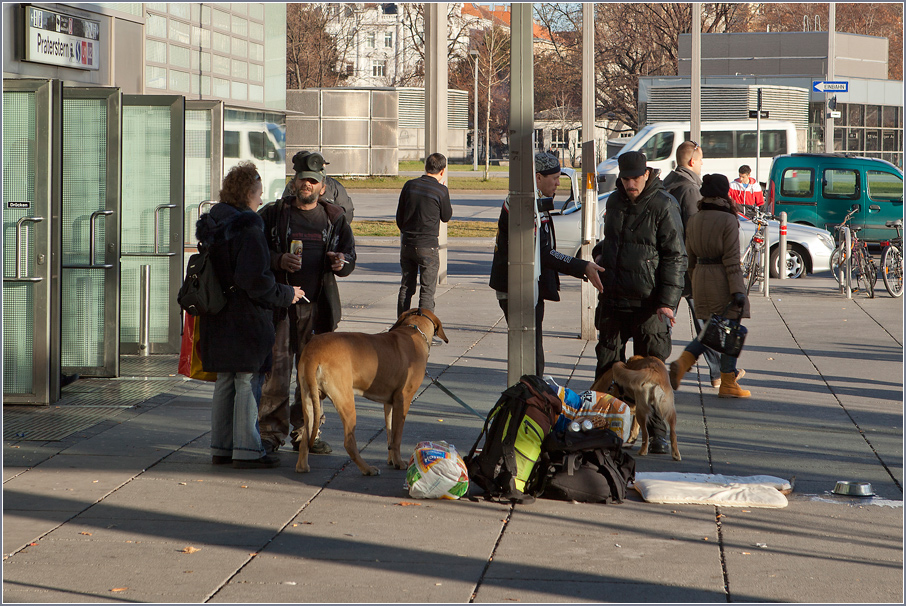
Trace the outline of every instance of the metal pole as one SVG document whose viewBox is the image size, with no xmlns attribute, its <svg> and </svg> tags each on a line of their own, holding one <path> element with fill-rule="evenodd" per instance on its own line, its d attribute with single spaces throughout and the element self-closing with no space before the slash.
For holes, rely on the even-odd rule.
<svg viewBox="0 0 906 606">
<path fill-rule="evenodd" d="M 833 81 L 835 76 L 835 71 L 834 67 L 835 59 L 835 3 L 830 1 L 829 6 L 828 33 L 827 81 Z M 824 108 L 825 114 L 825 153 L 834 153 L 834 119 L 831 117 L 826 104 L 827 96 L 825 92 L 825 104 Z"/>
<path fill-rule="evenodd" d="M 447 88 L 448 74 L 447 51 L 447 3 L 426 3 L 425 8 L 425 48 L 426 52 L 425 65 L 425 122 L 426 130 L 425 145 L 425 158 L 432 153 L 448 154 L 448 126 L 447 121 L 448 109 Z M 439 263 L 438 284 L 446 284 L 448 259 L 447 223 L 441 222 L 439 227 L 438 242 Z"/>
<path fill-rule="evenodd" d="M 538 284 L 535 262 L 535 191 L 533 133 L 533 68 L 532 3 L 512 3 L 511 8 L 511 94 L 509 128 L 511 159 L 509 170 L 510 179 L 509 212 L 508 327 L 508 384 L 515 384 L 523 374 L 535 374 L 535 303 Z"/>
<path fill-rule="evenodd" d="M 690 128 L 690 138 L 694 141 L 701 141 L 701 17 L 701 3 L 692 3 L 692 50 Z"/>
<path fill-rule="evenodd" d="M 852 299 L 852 293 L 851 289 L 852 281 L 852 246 L 851 233 L 849 228 L 847 225 L 844 229 L 844 237 L 845 247 L 844 251 L 845 259 L 845 270 L 844 291 L 847 299 Z"/>
<path fill-rule="evenodd" d="M 780 213 L 779 253 L 779 276 L 781 280 L 787 279 L 786 262 L 787 264 L 787 214 L 785 211 Z"/>
<path fill-rule="evenodd" d="M 595 143 L 595 101 L 594 58 L 594 3 L 582 4 L 582 51 L 583 55 L 582 70 L 582 129 L 584 142 L 582 142 L 582 162 L 584 190 L 583 194 L 581 254 L 583 259 L 592 260 L 591 250 L 596 243 L 597 227 L 597 193 Z M 581 314 L 580 321 L 581 339 L 594 340 L 597 336 L 594 324 L 594 316 L 597 300 L 597 292 L 589 282 L 581 281 Z"/>
<path fill-rule="evenodd" d="M 479 63 L 480 54 L 476 49 L 469 53 L 475 58 L 475 69 L 473 105 L 473 171 L 477 172 L 478 168 L 478 85 Z"/>
<path fill-rule="evenodd" d="M 755 162 L 756 166 L 755 169 L 756 181 L 760 184 L 761 181 L 760 176 L 760 168 L 759 170 L 760 163 L 761 141 L 761 130 L 760 126 L 762 103 L 762 88 L 757 88 L 757 95 L 756 126 L 756 143 Z"/>
<path fill-rule="evenodd" d="M 769 291 L 770 269 L 770 244 L 769 225 L 765 225 L 764 245 L 762 251 L 763 282 L 764 298 L 770 298 Z"/>
<path fill-rule="evenodd" d="M 150 353 L 150 312 L 151 286 L 150 265 L 140 265 L 140 304 L 139 335 L 139 355 L 147 357 Z"/>
</svg>

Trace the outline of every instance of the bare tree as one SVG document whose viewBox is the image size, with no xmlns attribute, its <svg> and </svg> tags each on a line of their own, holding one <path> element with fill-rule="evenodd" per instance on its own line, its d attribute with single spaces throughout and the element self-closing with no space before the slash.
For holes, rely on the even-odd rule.
<svg viewBox="0 0 906 606">
<path fill-rule="evenodd" d="M 490 151 L 491 140 L 500 145 L 506 132 L 509 114 L 510 38 L 510 30 L 496 24 L 488 28 L 474 33 L 472 47 L 479 51 L 479 87 L 483 84 L 486 99 L 485 130 L 485 179 L 489 179 Z M 490 130 L 493 121 L 494 131 Z"/>
<path fill-rule="evenodd" d="M 395 86 L 420 86 L 424 84 L 425 36 L 424 3 L 405 3 L 400 5 L 402 9 L 401 20 L 404 33 L 409 46 L 415 49 L 418 58 L 410 70 L 397 76 L 399 81 Z M 451 64 L 467 57 L 469 34 L 476 27 L 477 19 L 466 15 L 461 15 L 459 9 L 462 3 L 447 3 L 447 59 Z"/>
<path fill-rule="evenodd" d="M 345 71 L 340 70 L 341 44 L 346 42 L 328 34 L 327 27 L 332 15 L 329 5 L 323 4 L 286 4 L 287 33 L 286 38 L 287 89 L 300 89 L 316 87 L 332 87 L 341 84 L 346 78 Z"/>
</svg>

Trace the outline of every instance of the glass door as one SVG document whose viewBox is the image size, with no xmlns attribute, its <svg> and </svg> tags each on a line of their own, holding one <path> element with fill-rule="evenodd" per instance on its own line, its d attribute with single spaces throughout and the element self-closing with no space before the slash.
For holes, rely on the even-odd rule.
<svg viewBox="0 0 906 606">
<path fill-rule="evenodd" d="M 178 353 L 180 347 L 181 317 L 176 295 L 182 282 L 184 267 L 183 257 L 185 212 L 185 99 L 181 96 L 123 95 L 123 120 L 121 254 L 120 347 L 123 354 L 148 353 Z M 143 265 L 150 274 L 148 352 L 140 350 L 141 319 L 144 314 L 141 303 Z"/>
<path fill-rule="evenodd" d="M 60 298 L 59 255 L 51 254 L 59 245 L 60 190 L 52 186 L 61 180 L 62 152 L 61 144 L 62 82 L 55 80 L 3 79 L 3 376 L 4 404 L 51 404 L 60 398 L 59 302 Z"/>
<path fill-rule="evenodd" d="M 119 364 L 120 274 L 119 269 L 121 126 L 121 94 L 118 88 L 63 88 L 63 142 L 64 158 L 62 188 L 62 263 L 61 350 L 63 373 L 102 377 L 118 377 Z"/>
</svg>

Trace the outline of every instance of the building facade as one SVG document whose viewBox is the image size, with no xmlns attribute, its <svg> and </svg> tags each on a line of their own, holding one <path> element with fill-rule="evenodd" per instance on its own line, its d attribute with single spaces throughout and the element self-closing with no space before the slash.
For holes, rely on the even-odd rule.
<svg viewBox="0 0 906 606">
<path fill-rule="evenodd" d="M 285 6 L 270 3 L 226 4 L 188 3 L 2 4 L 3 51 L 4 269 L 4 404 L 48 404 L 59 399 L 61 375 L 118 377 L 122 353 L 178 353 L 183 322 L 175 297 L 184 273 L 186 247 L 194 246 L 194 224 L 200 210 L 217 198 L 224 171 L 240 160 L 254 160 L 272 195 L 285 181 Z"/>
</svg>

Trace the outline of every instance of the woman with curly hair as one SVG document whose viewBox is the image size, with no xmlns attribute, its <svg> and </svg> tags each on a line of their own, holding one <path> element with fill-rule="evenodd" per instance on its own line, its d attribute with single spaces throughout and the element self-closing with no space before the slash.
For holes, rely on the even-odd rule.
<svg viewBox="0 0 906 606">
<path fill-rule="evenodd" d="M 257 426 L 258 411 L 253 389 L 261 372 L 267 369 L 275 337 L 272 316 L 273 307 L 287 307 L 305 295 L 301 288 L 277 283 L 270 268 L 270 256 L 264 233 L 264 224 L 256 212 L 262 201 L 262 182 L 254 163 L 242 162 L 229 170 L 220 193 L 220 202 L 198 220 L 195 231 L 201 248 L 208 248 L 213 267 L 228 300 L 220 313 L 200 316 L 199 351 L 204 371 L 217 373 L 211 415 L 212 428 L 211 447 L 213 464 L 230 464 L 237 468 L 267 468 L 280 466 L 278 457 L 266 455 Z"/>
</svg>

